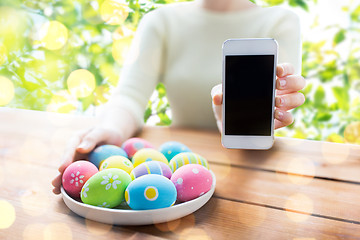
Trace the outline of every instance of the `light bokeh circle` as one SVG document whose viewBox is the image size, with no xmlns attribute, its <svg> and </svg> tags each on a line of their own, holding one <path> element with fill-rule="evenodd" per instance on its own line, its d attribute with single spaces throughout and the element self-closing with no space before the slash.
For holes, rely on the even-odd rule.
<svg viewBox="0 0 360 240">
<path fill-rule="evenodd" d="M 113 0 L 107 0 L 102 3 L 102 4 L 100 8 L 100 13 L 101 17 L 107 24 L 112 25 L 118 25 L 124 23 L 124 22 L 128 16 L 129 12 L 127 4 L 121 3 L 117 1 Z"/>
<path fill-rule="evenodd" d="M 5 77 L 1 76 L 0 77 L 0 106 L 4 106 L 10 103 L 13 98 L 14 98 L 15 92 L 15 88 L 13 83 L 12 82 L 12 81 Z"/>
<path fill-rule="evenodd" d="M 72 95 L 77 98 L 83 98 L 89 96 L 95 89 L 96 85 L 95 76 L 89 71 L 85 69 L 79 69 L 74 71 L 68 76 L 67 83 L 68 89 L 71 94 Z"/>
<path fill-rule="evenodd" d="M 308 218 L 313 212 L 314 206 L 314 204 L 311 198 L 310 198 L 306 195 L 301 193 L 297 193 L 292 195 L 290 195 L 285 204 L 285 212 L 287 216 L 291 221 L 296 222 L 305 222 Z"/>
<path fill-rule="evenodd" d="M 346 127 L 344 131 L 344 137 L 346 141 L 346 142 L 354 144 L 360 144 L 360 121 L 356 121 L 358 122 L 353 122 L 351 123 L 347 126 Z"/>
<path fill-rule="evenodd" d="M 39 34 L 40 41 L 44 47 L 50 50 L 57 50 L 62 48 L 66 43 L 68 39 L 68 30 L 61 22 L 57 21 L 50 21 L 43 24 L 40 29 Z"/>
<path fill-rule="evenodd" d="M 72 240 L 72 231 L 69 225 L 65 223 L 59 222 L 54 222 L 56 223 L 52 223 L 46 226 L 43 233 L 44 233 L 44 239 L 47 240 Z"/>
<path fill-rule="evenodd" d="M 0 44 L 0 65 L 4 64 L 6 62 L 7 58 L 7 49 L 5 45 L 1 43 Z"/>
<path fill-rule="evenodd" d="M 23 234 L 23 240 L 38 240 L 43 239 L 44 235 L 44 230 L 45 226 L 44 224 L 40 224 L 37 223 L 33 224 L 28 224 L 25 228 Z"/>
<path fill-rule="evenodd" d="M 15 222 L 16 216 L 15 208 L 12 205 L 12 204 L 5 200 L 0 200 L 0 229 L 6 229 L 8 228 Z"/>
</svg>

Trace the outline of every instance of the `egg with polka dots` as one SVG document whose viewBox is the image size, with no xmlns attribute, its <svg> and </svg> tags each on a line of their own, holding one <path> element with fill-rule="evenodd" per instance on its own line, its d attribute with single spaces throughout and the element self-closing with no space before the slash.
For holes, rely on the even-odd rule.
<svg viewBox="0 0 360 240">
<path fill-rule="evenodd" d="M 175 202 L 177 197 L 177 192 L 175 187 L 173 183 L 167 178 L 161 175 L 155 174 L 148 174 L 137 178 L 130 183 L 127 188 L 125 192 L 125 199 L 130 208 L 136 210 L 146 210 L 164 208 L 172 206 Z"/>
<path fill-rule="evenodd" d="M 183 152 L 191 152 L 191 150 L 184 144 L 180 142 L 174 141 L 169 141 L 164 143 L 160 146 L 159 150 L 168 160 L 169 161 L 176 155 Z"/>
<path fill-rule="evenodd" d="M 88 161 L 87 161 L 82 160 L 71 163 L 65 170 L 62 177 L 62 185 L 64 189 L 71 197 L 76 198 L 80 198 L 80 192 L 83 186 L 88 179 L 98 172 L 98 170 L 96 166 L 90 162 Z"/>
<path fill-rule="evenodd" d="M 135 153 L 141 149 L 146 148 L 154 148 L 154 146 L 149 142 L 144 139 L 135 137 L 127 140 L 122 144 L 122 149 L 124 149 L 127 154 L 129 159 L 132 159 Z"/>
<path fill-rule="evenodd" d="M 200 197 L 211 189 L 212 183 L 213 181 L 211 172 L 206 168 L 198 164 L 188 164 L 181 167 L 174 172 L 171 178 L 171 180 L 175 186 L 177 191 L 177 199 L 181 202 L 185 202 Z"/>
</svg>

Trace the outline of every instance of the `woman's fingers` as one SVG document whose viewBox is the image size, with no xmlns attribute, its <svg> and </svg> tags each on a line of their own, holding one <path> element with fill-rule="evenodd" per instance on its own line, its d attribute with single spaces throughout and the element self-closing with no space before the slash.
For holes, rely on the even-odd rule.
<svg viewBox="0 0 360 240">
<path fill-rule="evenodd" d="M 77 147 L 76 150 L 80 153 L 86 154 L 93 150 L 98 143 L 102 141 L 106 138 L 104 131 L 100 130 L 97 128 L 93 129 L 89 132 L 89 133 L 84 136 L 81 142 Z"/>
<path fill-rule="evenodd" d="M 63 162 L 59 168 L 58 169 L 60 173 L 64 173 L 63 172 L 74 160 L 75 159 L 79 159 L 84 156 L 80 156 L 79 153 L 76 152 L 76 148 L 78 147 L 82 140 L 82 138 L 91 130 L 86 130 L 78 133 L 73 137 L 71 139 L 68 144 L 63 157 Z"/>
<path fill-rule="evenodd" d="M 54 187 L 53 191 L 56 195 L 60 193 L 60 188 L 62 180 L 62 175 L 65 170 L 72 162 L 83 159 L 85 160 L 90 152 L 98 145 L 106 143 L 111 144 L 121 144 L 122 140 L 121 135 L 114 130 L 110 129 L 100 128 L 97 127 L 92 129 L 78 133 L 71 139 L 65 152 L 62 165 L 58 169 L 60 173 L 52 182 Z"/>
<path fill-rule="evenodd" d="M 305 98 L 303 94 L 299 92 L 295 92 L 295 93 L 280 95 L 276 96 L 275 101 L 275 105 L 276 107 L 286 111 L 297 107 L 303 104 L 305 100 Z"/>
<path fill-rule="evenodd" d="M 301 90 L 305 87 L 306 83 L 305 80 L 302 76 L 296 75 L 291 75 L 283 77 L 277 79 L 276 82 L 276 88 L 279 92 L 280 90 L 282 95 L 283 94 L 300 91 Z"/>
<path fill-rule="evenodd" d="M 218 94 L 213 97 L 213 103 L 218 106 L 221 105 L 222 105 L 222 100 L 223 96 L 222 93 L 220 94 Z"/>
<path fill-rule="evenodd" d="M 219 131 L 222 132 L 222 97 L 223 99 L 222 90 L 222 84 L 219 84 L 214 87 L 213 87 L 211 91 L 212 101 L 212 106 L 216 121 Z"/>
<path fill-rule="evenodd" d="M 284 127 L 290 125 L 293 121 L 293 117 L 291 113 L 278 109 L 276 109 L 275 112 L 275 119 L 274 124 L 275 124 L 274 128 L 276 129 Z"/>
<path fill-rule="evenodd" d="M 53 192 L 56 194 L 60 194 L 60 187 L 62 183 L 62 175 L 61 173 L 52 181 L 52 185 L 54 186 Z"/>
<path fill-rule="evenodd" d="M 213 102 L 213 104 L 217 105 L 221 105 L 222 103 L 222 84 L 217 84 L 219 85 L 214 86 L 211 91 L 211 95 Z"/>
<path fill-rule="evenodd" d="M 284 77 L 288 75 L 291 75 L 295 73 L 295 70 L 292 64 L 288 63 L 284 63 L 277 65 L 276 72 L 276 74 L 279 78 Z"/>
</svg>

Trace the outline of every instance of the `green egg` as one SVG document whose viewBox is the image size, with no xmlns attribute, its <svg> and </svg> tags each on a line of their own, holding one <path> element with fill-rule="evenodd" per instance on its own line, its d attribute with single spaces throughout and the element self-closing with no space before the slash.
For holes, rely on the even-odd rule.
<svg viewBox="0 0 360 240">
<path fill-rule="evenodd" d="M 86 204 L 102 207 L 108 208 L 112 208 L 118 206 L 124 199 L 124 194 L 125 190 L 131 181 L 131 178 L 129 174 L 123 170 L 115 168 L 106 169 L 97 173 L 90 178 L 84 185 L 81 191 L 81 200 Z"/>
</svg>

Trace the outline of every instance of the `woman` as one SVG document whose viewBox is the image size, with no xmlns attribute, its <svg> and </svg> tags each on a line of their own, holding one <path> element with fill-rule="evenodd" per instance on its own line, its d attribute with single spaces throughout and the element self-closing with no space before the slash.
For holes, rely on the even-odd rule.
<svg viewBox="0 0 360 240">
<path fill-rule="evenodd" d="M 221 111 L 222 97 L 221 88 L 213 87 L 221 82 L 222 60 L 221 45 L 228 38 L 275 38 L 279 44 L 279 62 L 284 64 L 277 65 L 277 89 L 275 117 L 275 129 L 289 125 L 293 122 L 292 114 L 287 111 L 301 105 L 304 101 L 304 96 L 299 92 L 305 85 L 305 80 L 299 75 L 301 67 L 301 48 L 299 20 L 295 14 L 279 7 L 261 8 L 247 0 L 197 0 L 193 2 L 170 4 L 147 14 L 140 23 L 121 76 L 119 85 L 110 100 L 106 105 L 106 109 L 100 117 L 100 123 L 93 128 L 76 135 L 70 142 L 64 158 L 64 162 L 59 169 L 60 174 L 53 181 L 54 193 L 60 193 L 61 177 L 64 170 L 72 161 L 84 158 L 96 145 L 107 144 L 119 145 L 140 130 L 143 124 L 143 116 L 146 105 L 157 83 L 161 81 L 165 84 L 173 118 L 173 126 L 177 126 L 201 128 L 216 128 L 216 123 L 221 121 Z M 213 110 L 210 102 L 209 95 L 212 88 Z"/>
</svg>

